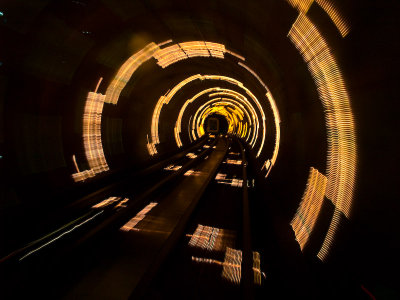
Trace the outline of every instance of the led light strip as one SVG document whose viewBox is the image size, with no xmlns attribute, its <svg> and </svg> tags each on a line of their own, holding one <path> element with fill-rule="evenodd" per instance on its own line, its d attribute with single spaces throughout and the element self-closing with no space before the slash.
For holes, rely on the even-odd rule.
<svg viewBox="0 0 400 300">
<path fill-rule="evenodd" d="M 300 246 L 301 250 L 303 250 L 313 230 L 322 206 L 326 189 L 327 182 L 327 178 L 317 170 L 311 167 L 306 188 L 304 192 L 302 200 L 296 213 L 291 223 L 291 225 L 295 233 L 296 239 Z"/>
<path fill-rule="evenodd" d="M 276 132 L 275 139 L 275 143 L 273 155 L 271 159 L 271 163 L 272 163 L 271 167 L 274 166 L 276 161 L 279 150 L 280 140 L 280 122 L 281 122 L 278 109 L 275 101 L 267 86 L 256 72 L 242 62 L 238 62 L 238 66 L 239 65 L 244 68 L 256 78 L 259 82 L 266 90 L 266 96 L 270 104 L 273 113 L 275 125 Z M 267 177 L 271 169 L 269 167 L 268 172 L 266 177 Z"/>
<path fill-rule="evenodd" d="M 203 41 L 190 41 L 192 42 L 187 42 L 175 44 L 165 48 L 161 49 L 154 53 L 154 56 L 157 60 L 157 64 L 164 68 L 165 68 L 172 64 L 177 62 L 188 58 L 199 57 L 213 57 L 223 59 L 226 51 L 225 46 L 222 44 L 215 43 Z"/>
<path fill-rule="evenodd" d="M 120 68 L 117 73 L 115 77 L 111 82 L 107 89 L 105 101 L 106 103 L 117 104 L 120 94 L 128 82 L 135 71 L 145 62 L 152 58 L 155 53 L 160 50 L 159 46 L 152 42 L 145 47 L 141 50 L 130 57 Z"/>
<path fill-rule="evenodd" d="M 108 170 L 109 168 L 105 158 L 101 142 L 101 120 L 103 107 L 104 103 L 117 104 L 121 93 L 135 71 L 144 63 L 154 57 L 159 65 L 164 68 L 182 59 L 197 57 L 209 57 L 224 58 L 224 54 L 228 53 L 233 56 L 244 61 L 245 59 L 237 53 L 227 50 L 223 44 L 203 41 L 195 41 L 175 44 L 164 48 L 159 47 L 172 43 L 172 40 L 168 40 L 157 45 L 153 42 L 131 56 L 125 62 L 119 69 L 116 75 L 108 86 L 105 95 L 98 94 L 97 90 L 101 82 L 101 78 L 94 93 L 90 92 L 87 98 L 84 117 L 83 137 L 86 157 L 91 169 L 80 172 L 78 167 L 77 172 L 71 176 L 76 181 L 82 181 L 88 178 L 93 177 L 97 174 Z M 148 136 L 147 147 L 150 155 L 154 155 L 158 152 L 155 146 L 159 142 L 158 131 L 158 120 L 163 104 L 168 104 L 170 99 L 160 98 L 153 114 L 152 125 L 152 131 L 150 141 Z M 172 97 L 174 95 L 174 91 L 168 94 Z M 96 111 L 93 110 L 92 106 L 96 108 Z M 94 115 L 89 118 L 88 115 Z"/>
<path fill-rule="evenodd" d="M 328 179 L 326 193 L 327 198 L 335 205 L 335 212 L 333 217 L 325 240 L 317 256 L 322 260 L 326 259 L 332 245 L 333 240 L 339 226 L 339 211 L 349 218 L 351 211 L 352 201 L 356 174 L 357 154 L 355 125 L 349 98 L 341 72 L 326 42 L 316 27 L 304 14 L 300 13 L 289 32 L 288 36 L 292 42 L 299 51 L 305 61 L 318 89 L 319 96 L 324 107 L 328 141 L 327 175 Z"/>
<path fill-rule="evenodd" d="M 174 130 L 175 139 L 178 147 L 182 147 L 182 143 L 180 138 L 181 128 L 182 119 L 185 111 L 188 105 L 192 103 L 201 96 L 202 96 L 208 93 L 217 92 L 212 95 L 218 95 L 222 94 L 224 95 L 233 97 L 239 101 L 229 99 L 229 101 L 233 102 L 240 106 L 245 112 L 250 123 L 249 128 L 253 125 L 253 121 L 258 127 L 258 118 L 253 107 L 250 103 L 244 96 L 239 93 L 233 94 L 234 91 L 228 89 L 224 89 L 219 87 L 213 87 L 215 88 L 210 88 L 202 91 L 193 96 L 192 98 L 187 100 L 182 107 L 179 113 Z M 189 134 L 190 140 L 192 140 L 191 131 L 190 132 L 191 124 L 191 117 L 189 123 Z M 250 136 L 250 130 L 247 136 L 246 142 Z M 248 109 L 253 118 L 249 117 Z M 222 99 L 228 101 L 227 97 Z M 193 139 L 196 140 L 196 136 L 193 136 Z M 238 94 L 242 97 L 236 95 Z M 246 127 L 247 130 L 247 124 Z"/>
<path fill-rule="evenodd" d="M 334 5 L 332 0 L 315 0 L 315 2 L 319 4 L 319 5 L 329 16 L 339 31 L 343 38 L 350 32 L 350 27 L 345 19 Z M 295 8 L 301 13 L 306 14 L 311 6 L 313 4 L 314 0 L 287 0 L 287 2 Z"/>
<path fill-rule="evenodd" d="M 101 137 L 101 125 L 102 113 L 105 96 L 99 93 L 89 92 L 86 101 L 83 118 L 83 137 L 85 153 L 90 169 L 72 174 L 73 181 L 82 181 L 88 178 L 93 177 L 97 174 L 109 170 L 109 168 L 106 160 L 104 154 Z"/>
</svg>

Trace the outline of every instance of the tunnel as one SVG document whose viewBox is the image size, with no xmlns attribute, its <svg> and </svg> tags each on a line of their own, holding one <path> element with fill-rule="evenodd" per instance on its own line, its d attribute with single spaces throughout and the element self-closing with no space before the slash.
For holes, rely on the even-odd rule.
<svg viewBox="0 0 400 300">
<path fill-rule="evenodd" d="M 400 248 L 398 174 L 398 96 L 399 38 L 398 1 L 281 0 L 231 1 L 87 0 L 8 0 L 0 2 L 0 157 L 1 179 L 0 218 L 0 299 L 269 299 L 400 299 L 398 276 Z"/>
</svg>

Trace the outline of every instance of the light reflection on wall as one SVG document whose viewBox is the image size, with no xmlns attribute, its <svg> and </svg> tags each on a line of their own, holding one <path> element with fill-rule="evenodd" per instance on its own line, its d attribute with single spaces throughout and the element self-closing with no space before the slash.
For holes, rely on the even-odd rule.
<svg viewBox="0 0 400 300">
<path fill-rule="evenodd" d="M 325 110 L 325 120 L 327 129 L 328 143 L 327 176 L 328 179 L 326 193 L 327 198 L 335 205 L 335 211 L 327 234 L 318 256 L 322 260 L 326 259 L 332 245 L 334 237 L 339 227 L 339 216 L 341 211 L 348 219 L 351 212 L 352 201 L 356 174 L 357 155 L 356 142 L 355 123 L 350 105 L 350 101 L 341 72 L 332 53 L 324 39 L 316 27 L 304 14 L 300 13 L 289 32 L 288 36 L 305 60 L 317 86 L 319 95 Z"/>
<path fill-rule="evenodd" d="M 327 178 L 317 170 L 313 168 L 310 168 L 310 172 L 306 188 L 303 195 L 302 200 L 292 221 L 291 225 L 295 233 L 296 239 L 300 246 L 301 250 L 303 250 L 313 230 L 322 206 L 325 194 L 327 182 Z"/>
</svg>

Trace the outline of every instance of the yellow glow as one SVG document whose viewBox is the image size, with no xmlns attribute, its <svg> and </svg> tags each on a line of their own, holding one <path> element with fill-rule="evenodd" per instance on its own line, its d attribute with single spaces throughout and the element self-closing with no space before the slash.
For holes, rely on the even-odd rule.
<svg viewBox="0 0 400 300">
<path fill-rule="evenodd" d="M 229 186 L 236 187 L 242 187 L 243 185 L 243 180 L 241 179 L 234 178 L 230 179 L 227 179 L 217 180 L 217 183 L 222 184 L 231 185 Z"/>
<path fill-rule="evenodd" d="M 241 135 L 242 122 L 248 122 L 244 120 L 245 111 L 247 116 L 249 116 L 247 112 L 242 105 L 233 100 L 229 99 L 213 99 L 209 101 L 203 105 L 199 108 L 195 115 L 196 125 L 196 129 L 199 136 L 204 132 L 204 122 L 208 116 L 214 114 L 218 114 L 224 116 L 228 122 L 228 133 Z M 197 118 L 199 110 L 201 112 Z M 206 109 L 202 110 L 204 106 Z M 238 104 L 238 106 L 235 105 Z"/>
<path fill-rule="evenodd" d="M 325 194 L 327 182 L 327 178 L 315 169 L 311 168 L 307 184 L 302 200 L 292 221 L 291 225 L 295 233 L 296 238 L 302 250 L 308 241 L 311 234 L 313 230 L 322 206 Z"/>
<path fill-rule="evenodd" d="M 344 37 L 349 33 L 350 29 L 350 27 L 339 11 L 337 9 L 332 1 L 333 0 L 316 0 L 316 1 L 324 10 L 329 16 L 334 23 L 341 34 L 343 38 Z"/>
<path fill-rule="evenodd" d="M 249 112 L 252 117 L 249 122 L 251 127 L 254 123 L 255 130 L 252 130 L 252 137 L 249 143 L 253 148 L 254 146 L 258 136 L 259 126 L 259 121 L 258 116 L 254 108 L 248 100 L 248 99 L 241 94 L 235 91 L 227 89 L 220 89 L 222 90 L 215 93 L 209 95 L 210 97 L 219 96 L 228 96 L 233 98 L 236 100 L 240 101 L 249 111 Z M 249 135 L 247 136 L 246 141 L 247 143 L 250 136 L 250 132 L 249 130 Z"/>
<path fill-rule="evenodd" d="M 121 66 L 116 75 L 108 86 L 105 97 L 104 102 L 108 103 L 117 104 L 120 94 L 130 79 L 133 73 L 145 62 L 154 57 L 159 65 L 164 68 L 180 60 L 193 57 L 209 57 L 224 58 L 224 54 L 228 53 L 244 61 L 245 58 L 234 52 L 227 50 L 223 44 L 204 41 L 194 41 L 175 44 L 161 49 L 160 47 L 169 44 L 173 40 L 168 40 L 157 45 L 153 42 L 149 44 L 141 50 L 133 55 Z M 176 90 L 160 98 L 154 110 L 151 127 L 151 141 L 148 140 L 147 146 L 149 154 L 154 156 L 157 152 L 156 146 L 159 142 L 158 129 L 158 122 L 160 113 L 163 105 L 168 103 L 176 92 L 181 87 L 175 86 Z M 256 103 L 262 115 L 263 123 L 263 137 L 257 157 L 260 155 L 264 144 L 266 127 L 265 126 L 265 117 L 258 101 L 250 91 L 243 86 L 243 84 L 229 77 L 217 76 L 210 76 L 207 78 L 203 76 L 201 80 L 207 79 L 222 80 L 235 84 L 244 89 Z M 247 124 L 239 124 L 240 129 L 239 136 L 245 137 L 248 130 L 251 131 Z M 85 171 L 82 174 L 74 175 L 74 179 L 93 176 L 92 172 Z M 175 128 L 175 137 L 179 147 L 182 143 L 179 139 L 180 128 Z M 252 142 L 253 148 L 256 139 L 259 137 L 257 133 L 255 138 Z M 191 140 L 193 138 L 189 133 Z"/>
<path fill-rule="evenodd" d="M 309 9 L 314 1 L 315 0 L 287 0 L 290 4 L 300 12 L 304 13 L 304 14 L 308 12 Z"/>
<path fill-rule="evenodd" d="M 348 218 L 350 217 L 352 202 L 356 174 L 357 154 L 355 124 L 352 112 L 350 105 L 350 101 L 341 72 L 327 44 L 315 26 L 304 14 L 300 14 L 290 30 L 288 36 L 292 42 L 302 55 L 314 79 L 322 103 L 324 107 L 328 139 L 327 180 L 326 196 L 335 205 L 336 209 L 340 211 Z M 318 256 L 322 261 L 326 258 L 333 241 L 333 236 L 337 230 L 339 223 L 336 210 L 329 229 L 329 230 Z"/>
<path fill-rule="evenodd" d="M 210 100 L 201 106 L 199 108 L 196 112 L 193 119 L 194 124 L 193 127 L 195 129 L 194 132 L 197 130 L 198 135 L 205 130 L 202 126 L 203 122 L 208 115 L 202 108 L 207 107 L 214 103 L 217 106 L 221 104 L 224 105 L 233 105 L 238 108 L 241 115 L 246 114 L 247 120 L 250 124 L 250 127 L 254 123 L 258 122 L 258 118 L 253 108 L 250 103 L 246 103 L 247 99 L 244 102 L 245 106 L 241 104 L 241 100 L 237 101 L 233 99 L 225 98 L 218 98 Z M 232 124 L 229 124 L 229 128 L 228 132 L 233 134 L 236 130 Z M 231 116 L 220 110 L 220 114 L 225 115 L 228 119 Z M 210 96 L 220 94 L 220 92 L 210 94 Z M 228 94 L 225 92 L 221 92 L 221 94 Z M 252 111 L 248 112 L 248 110 L 249 109 Z M 253 136 L 255 133 L 253 130 Z M 229 91 L 228 89 L 224 91 Z M 251 113 L 252 119 L 250 116 Z M 209 112 L 212 113 L 213 111 Z"/>
<path fill-rule="evenodd" d="M 263 134 L 261 144 L 257 155 L 260 155 L 264 144 L 266 131 L 265 115 L 257 98 L 240 82 L 230 77 L 214 75 L 204 75 L 196 74 L 182 81 L 178 84 L 170 91 L 165 96 L 161 96 L 155 107 L 153 114 L 151 127 L 152 137 L 151 145 L 147 146 L 150 154 L 153 155 L 158 152 L 155 150 L 155 145 L 159 143 L 158 128 L 160 114 L 163 105 L 168 103 L 177 92 L 187 84 L 195 80 L 220 80 L 228 82 L 238 86 L 246 91 L 246 92 L 253 100 L 256 104 L 262 116 L 263 122 Z M 186 101 L 178 116 L 178 124 L 175 125 L 174 132 L 175 137 L 178 146 L 182 146 L 179 134 L 181 131 L 181 121 L 184 111 L 189 103 L 190 103 L 207 92 L 203 91 L 194 96 L 194 97 Z M 233 95 L 238 99 L 247 103 L 246 107 L 252 107 L 242 95 L 230 90 L 228 94 Z M 197 128 L 200 137 L 205 134 L 204 128 Z M 253 147 L 258 136 L 258 132 L 252 142 Z M 252 109 L 252 115 L 256 116 L 254 109 Z M 192 132 L 193 134 L 196 128 L 192 128 Z M 255 122 L 258 131 L 258 122 Z M 196 140 L 194 133 L 192 138 Z"/>
<path fill-rule="evenodd" d="M 166 96 L 162 96 L 159 100 L 157 104 L 153 113 L 152 130 L 152 141 L 153 145 L 157 144 L 158 136 L 158 121 L 160 112 L 163 104 L 168 104 L 174 94 L 185 85 L 197 79 L 202 80 L 219 80 L 228 82 L 237 86 L 244 90 L 256 104 L 261 114 L 263 123 L 263 133 L 260 147 L 258 151 L 256 156 L 259 156 L 263 148 L 265 139 L 266 131 L 266 120 L 264 112 L 258 100 L 250 90 L 248 89 L 239 81 L 230 77 L 215 75 L 199 75 L 199 74 L 190 77 L 181 82 L 176 86 L 175 86 L 171 92 L 168 92 Z M 179 133 L 175 129 L 175 136 Z M 201 133 L 204 134 L 204 130 L 201 130 Z M 165 97 L 166 99 L 162 98 Z"/>
</svg>

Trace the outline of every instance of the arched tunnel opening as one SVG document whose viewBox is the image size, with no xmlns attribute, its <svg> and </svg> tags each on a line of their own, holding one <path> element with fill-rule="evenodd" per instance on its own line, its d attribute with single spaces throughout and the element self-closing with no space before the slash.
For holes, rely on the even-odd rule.
<svg viewBox="0 0 400 300">
<path fill-rule="evenodd" d="M 212 134 L 224 134 L 228 133 L 228 123 L 227 119 L 223 116 L 219 114 L 212 114 L 205 119 L 205 123 L 207 124 L 206 132 Z"/>
<path fill-rule="evenodd" d="M 398 116 L 397 74 L 399 46 L 397 11 L 400 7 L 396 1 L 344 1 L 330 0 L 232 1 L 74 0 L 19 0 L 0 3 L 0 173 L 0 299 L 42 298 L 47 299 L 185 299 L 190 297 L 212 299 L 396 299 L 400 298 L 397 271 L 400 236 L 396 220 L 399 209 L 397 185 L 398 143 L 395 132 Z"/>
</svg>

